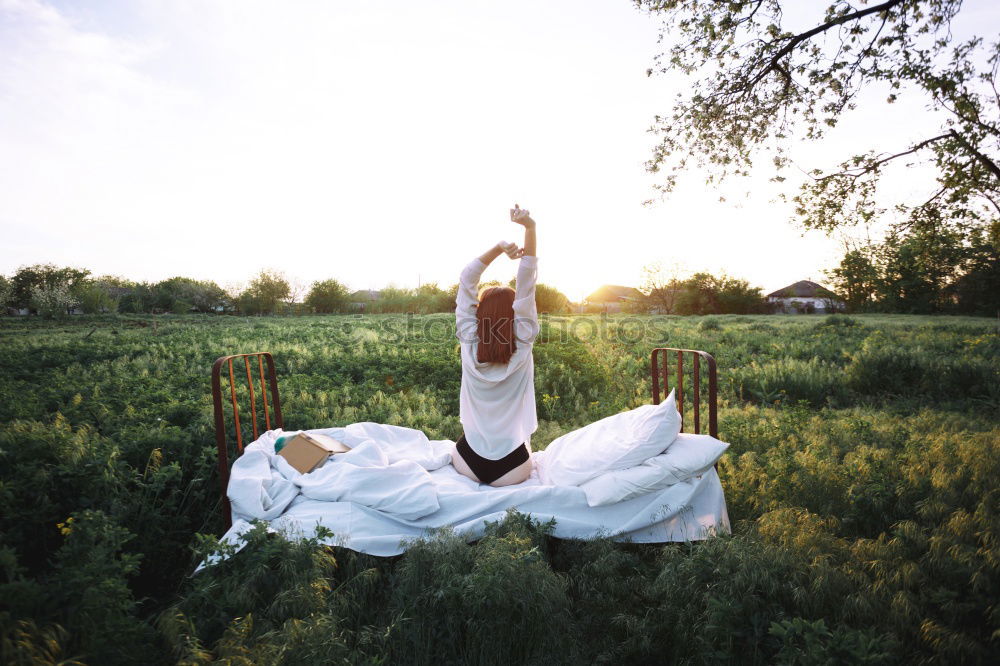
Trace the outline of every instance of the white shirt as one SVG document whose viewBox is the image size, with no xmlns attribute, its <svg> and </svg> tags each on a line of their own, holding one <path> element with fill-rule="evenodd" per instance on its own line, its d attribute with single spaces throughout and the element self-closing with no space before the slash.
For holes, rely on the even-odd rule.
<svg viewBox="0 0 1000 666">
<path fill-rule="evenodd" d="M 535 287 L 537 276 L 537 256 L 525 256 L 520 259 L 513 302 L 515 350 L 508 363 L 480 363 L 477 359 L 478 343 L 476 309 L 478 302 L 478 283 L 486 265 L 477 258 L 467 265 L 461 274 L 456 302 L 456 332 L 461 348 L 462 376 L 460 394 L 460 418 L 468 444 L 474 452 L 487 459 L 496 460 L 506 456 L 523 443 L 527 443 L 530 452 L 530 436 L 537 428 L 532 355 L 533 344 L 539 329 L 535 299 Z"/>
</svg>

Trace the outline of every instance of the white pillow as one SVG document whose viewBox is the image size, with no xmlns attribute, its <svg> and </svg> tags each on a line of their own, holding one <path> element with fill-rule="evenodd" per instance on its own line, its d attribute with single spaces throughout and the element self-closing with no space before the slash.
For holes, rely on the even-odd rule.
<svg viewBox="0 0 1000 666">
<path fill-rule="evenodd" d="M 681 425 L 673 391 L 660 405 L 645 405 L 630 411 L 613 415 L 559 437 L 549 444 L 539 462 L 539 479 L 543 484 L 577 486 L 604 472 L 632 467 L 666 450 L 678 435 Z"/>
<path fill-rule="evenodd" d="M 610 504 L 630 499 L 639 495 L 656 491 L 706 472 L 718 461 L 729 445 L 709 435 L 681 433 L 665 452 L 631 468 L 605 472 L 583 483 L 581 487 L 586 493 L 588 505 L 592 507 Z"/>
</svg>

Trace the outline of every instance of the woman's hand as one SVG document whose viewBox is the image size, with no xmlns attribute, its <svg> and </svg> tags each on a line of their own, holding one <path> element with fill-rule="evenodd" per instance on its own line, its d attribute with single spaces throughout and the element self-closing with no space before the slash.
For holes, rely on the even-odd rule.
<svg viewBox="0 0 1000 666">
<path fill-rule="evenodd" d="M 511 222 L 512 221 L 525 227 L 525 234 L 523 247 L 516 256 L 511 255 L 511 258 L 518 258 L 528 256 L 536 256 L 536 223 L 530 216 L 529 210 L 521 209 L 516 203 L 514 208 L 510 209 Z"/>
<path fill-rule="evenodd" d="M 511 221 L 525 226 L 526 228 L 535 226 L 535 221 L 530 216 L 528 209 L 521 209 L 518 204 L 515 204 L 514 208 L 510 209 L 510 213 Z"/>
<path fill-rule="evenodd" d="M 523 254 L 523 250 L 518 247 L 516 243 L 510 242 L 502 241 L 498 243 L 498 247 L 512 259 L 520 258 Z"/>
</svg>

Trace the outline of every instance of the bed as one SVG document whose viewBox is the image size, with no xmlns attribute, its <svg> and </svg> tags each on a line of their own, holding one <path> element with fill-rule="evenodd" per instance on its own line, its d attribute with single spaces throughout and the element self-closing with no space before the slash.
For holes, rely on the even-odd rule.
<svg viewBox="0 0 1000 666">
<path fill-rule="evenodd" d="M 730 530 L 722 486 L 715 468 L 648 494 L 602 506 L 590 506 L 581 487 L 542 484 L 536 471 L 526 483 L 502 488 L 486 487 L 458 474 L 446 461 L 450 440 L 430 440 L 420 431 L 390 425 L 367 423 L 311 431 L 333 435 L 353 447 L 349 455 L 364 456 L 365 445 L 376 444 L 368 449 L 390 451 L 381 468 L 358 469 L 355 477 L 326 477 L 325 486 L 312 489 L 299 478 L 296 485 L 275 461 L 274 442 L 285 429 L 274 358 L 269 352 L 223 356 L 213 365 L 212 380 L 220 485 L 220 508 L 229 527 L 222 540 L 238 545 L 255 520 L 266 520 L 270 529 L 291 538 L 316 536 L 321 525 L 332 533 L 324 542 L 375 555 L 388 556 L 403 553 L 410 541 L 451 529 L 473 542 L 483 534 L 487 523 L 500 520 L 513 508 L 543 522 L 555 519 L 553 537 L 582 539 L 608 537 L 621 541 L 649 543 L 695 541 Z M 717 438 L 717 371 L 713 356 L 698 350 L 658 348 L 650 353 L 651 403 L 657 405 L 673 386 L 682 424 L 697 434 L 707 419 L 707 434 Z M 336 492 L 338 483 L 376 495 L 375 502 Z M 421 512 L 409 510 L 428 495 L 429 487 L 436 503 Z M 414 498 L 402 510 L 393 502 L 397 496 Z M 425 457 L 418 473 L 411 458 Z M 231 441 L 239 458 L 230 463 Z"/>
</svg>

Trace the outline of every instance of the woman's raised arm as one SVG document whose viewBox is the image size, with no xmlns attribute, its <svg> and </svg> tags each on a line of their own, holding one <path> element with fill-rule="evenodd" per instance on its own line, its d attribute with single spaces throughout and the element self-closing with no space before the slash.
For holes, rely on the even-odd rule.
<svg viewBox="0 0 1000 666">
<path fill-rule="evenodd" d="M 514 208 L 510 210 L 511 220 L 525 227 L 525 233 L 522 256 L 536 256 L 536 222 L 531 218 L 528 210 L 520 209 L 516 203 Z"/>
<path fill-rule="evenodd" d="M 478 258 L 486 267 L 501 254 L 504 252 L 504 251 L 499 242 L 497 244 L 484 253 Z"/>
<path fill-rule="evenodd" d="M 474 341 L 477 337 L 477 329 L 476 308 L 478 304 L 478 284 L 483 273 L 488 265 L 504 251 L 498 243 L 465 266 L 460 275 L 456 300 L 456 335 L 460 341 Z"/>
<path fill-rule="evenodd" d="M 516 205 L 511 211 L 511 220 L 525 227 L 524 243 L 517 275 L 513 307 L 515 319 L 514 326 L 515 339 L 528 343 L 533 342 L 539 330 L 535 297 L 535 287 L 537 279 L 536 234 L 536 223 L 530 216 L 528 211 L 521 209 Z"/>
</svg>

